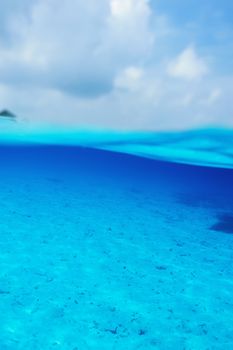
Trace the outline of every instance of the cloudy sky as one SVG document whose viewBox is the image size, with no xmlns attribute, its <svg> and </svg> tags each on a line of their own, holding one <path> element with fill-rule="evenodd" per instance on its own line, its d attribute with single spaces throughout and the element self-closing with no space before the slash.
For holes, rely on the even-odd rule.
<svg viewBox="0 0 233 350">
<path fill-rule="evenodd" d="M 0 21 L 0 108 L 7 108 L 23 119 L 29 120 L 121 129 L 179 129 L 213 125 L 233 127 L 233 0 L 86 0 L 8 0 L 1 4 Z"/>
</svg>

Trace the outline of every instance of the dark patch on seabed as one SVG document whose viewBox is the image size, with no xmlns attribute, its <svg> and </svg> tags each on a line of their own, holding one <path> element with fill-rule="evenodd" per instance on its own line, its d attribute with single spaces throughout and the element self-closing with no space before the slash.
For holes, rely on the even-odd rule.
<svg viewBox="0 0 233 350">
<path fill-rule="evenodd" d="M 214 225 L 210 227 L 210 229 L 216 231 L 220 231 L 229 234 L 233 234 L 233 215 L 228 213 L 226 214 L 222 214 L 218 216 L 218 222 L 214 224 Z"/>
</svg>

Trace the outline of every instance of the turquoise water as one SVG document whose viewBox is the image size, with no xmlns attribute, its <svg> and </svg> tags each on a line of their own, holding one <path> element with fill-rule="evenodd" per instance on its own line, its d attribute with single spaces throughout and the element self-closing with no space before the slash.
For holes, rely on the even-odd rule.
<svg viewBox="0 0 233 350">
<path fill-rule="evenodd" d="M 178 133 L 148 133 L 126 134 L 94 132 L 35 130 L 18 129 L 1 134 L 0 159 L 1 168 L 0 249 L 0 350 L 32 349 L 95 350 L 177 349 L 182 350 L 233 349 L 233 185 L 233 132 L 229 130 L 206 130 Z"/>
</svg>

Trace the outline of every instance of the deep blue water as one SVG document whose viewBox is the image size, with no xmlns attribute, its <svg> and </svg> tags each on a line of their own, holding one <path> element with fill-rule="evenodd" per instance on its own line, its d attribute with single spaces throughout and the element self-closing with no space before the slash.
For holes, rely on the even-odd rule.
<svg viewBox="0 0 233 350">
<path fill-rule="evenodd" d="M 192 165 L 140 157 L 130 154 L 70 145 L 2 144 L 0 148 L 1 180 L 0 235 L 0 349 L 65 349 L 69 350 L 152 349 L 233 349 L 233 185 L 233 169 L 224 166 Z"/>
<path fill-rule="evenodd" d="M 164 192 L 165 194 L 173 192 L 184 191 L 190 198 L 190 204 L 193 197 L 198 197 L 200 201 L 208 200 L 213 207 L 216 203 L 216 209 L 233 202 L 233 188 L 232 184 L 233 176 L 233 169 L 203 166 L 189 165 L 163 161 L 151 160 L 146 158 L 108 151 L 95 150 L 90 148 L 70 146 L 52 146 L 38 145 L 28 146 L 16 145 L 5 146 L 1 145 L 0 150 L 1 174 L 3 184 L 10 177 L 19 175 L 26 178 L 30 176 L 30 180 L 33 181 L 33 176 L 41 174 L 41 176 L 49 175 L 54 176 L 54 181 L 64 179 L 72 183 L 72 186 L 79 186 L 79 180 L 82 181 L 87 175 L 86 185 L 88 185 L 88 177 L 93 181 L 105 181 L 115 186 L 119 185 L 123 183 L 129 186 L 136 186 L 143 190 Z M 229 210 L 233 210 L 230 205 Z"/>
</svg>

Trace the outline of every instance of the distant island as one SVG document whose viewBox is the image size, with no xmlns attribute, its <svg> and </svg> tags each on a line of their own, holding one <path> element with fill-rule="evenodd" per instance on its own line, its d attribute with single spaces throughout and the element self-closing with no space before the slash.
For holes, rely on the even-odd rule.
<svg viewBox="0 0 233 350">
<path fill-rule="evenodd" d="M 17 118 L 15 114 L 14 114 L 8 110 L 6 109 L 2 109 L 4 110 L 0 111 L 0 118 L 7 118 L 12 120 L 16 120 L 16 118 Z"/>
</svg>

